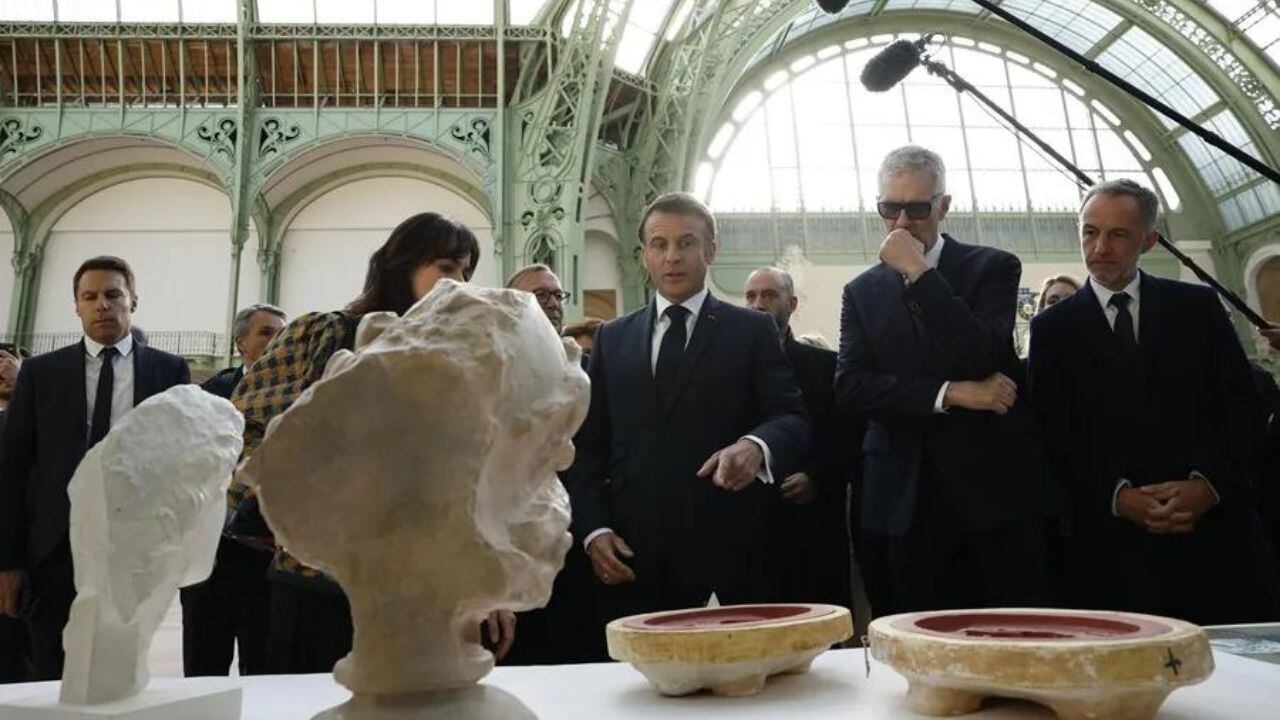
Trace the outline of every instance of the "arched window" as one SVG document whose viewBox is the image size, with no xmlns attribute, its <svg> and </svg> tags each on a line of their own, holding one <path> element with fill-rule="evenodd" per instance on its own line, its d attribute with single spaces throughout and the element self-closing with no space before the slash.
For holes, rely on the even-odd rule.
<svg viewBox="0 0 1280 720">
<path fill-rule="evenodd" d="M 874 248 L 877 229 L 862 222 L 875 214 L 878 165 L 887 151 L 910 142 L 939 151 L 948 165 L 948 191 L 953 197 L 951 227 L 964 226 L 975 241 L 1006 246 L 1018 252 L 1071 251 L 1075 246 L 1074 214 L 1082 194 L 1078 185 L 1035 147 L 1023 142 L 983 105 L 920 69 L 887 93 L 870 93 L 857 79 L 868 60 L 896 37 L 885 35 L 830 46 L 790 61 L 739 96 L 728 117 L 712 138 L 696 177 L 696 189 L 727 222 L 726 239 L 732 248 L 735 217 L 771 217 L 776 248 L 797 242 L 812 252 L 851 250 Z M 1115 112 L 1048 67 L 1012 51 L 964 37 L 952 37 L 933 50 L 934 56 L 1012 113 L 1096 180 L 1127 176 L 1156 189 L 1169 209 L 1180 210 L 1181 198 L 1141 141 L 1122 126 Z M 747 243 L 754 250 L 769 249 L 762 224 Z"/>
</svg>

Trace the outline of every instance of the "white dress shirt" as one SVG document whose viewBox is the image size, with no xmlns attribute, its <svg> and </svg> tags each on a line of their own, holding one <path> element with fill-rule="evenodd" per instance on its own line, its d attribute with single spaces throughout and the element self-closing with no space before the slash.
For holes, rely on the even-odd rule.
<svg viewBox="0 0 1280 720">
<path fill-rule="evenodd" d="M 1110 304 L 1111 298 L 1119 292 L 1125 292 L 1130 298 L 1128 309 L 1131 317 L 1136 342 L 1140 336 L 1139 329 L 1140 315 L 1139 311 L 1140 299 L 1140 284 L 1141 274 L 1139 273 L 1120 291 L 1112 291 L 1104 286 L 1091 276 L 1088 281 L 1099 302 L 1110 327 L 1114 330 L 1116 319 L 1118 315 L 1118 308 Z"/>
<path fill-rule="evenodd" d="M 114 380 L 111 409 L 111 426 L 115 427 L 124 415 L 134 407 L 134 342 L 130 333 L 112 346 L 119 352 L 113 359 Z M 91 430 L 99 378 L 102 367 L 102 360 L 99 356 L 105 346 L 85 336 L 83 340 L 86 354 L 85 361 L 85 378 L 87 403 L 86 424 L 86 438 Z"/>
<path fill-rule="evenodd" d="M 668 307 L 676 304 L 658 293 L 655 297 L 655 309 L 656 313 L 651 346 L 651 372 L 655 373 L 662 340 L 672 323 L 665 313 Z M 686 347 L 693 334 L 701 309 L 709 294 L 709 290 L 705 288 L 679 304 L 689 311 L 686 321 Z M 765 484 L 772 484 L 774 480 L 771 469 L 772 457 L 770 447 L 761 439 L 752 435 L 747 435 L 742 438 L 753 442 L 760 448 L 764 458 L 756 478 Z M 585 549 L 593 539 L 605 533 L 613 532 L 611 528 L 603 527 L 588 534 L 583 543 Z"/>
</svg>

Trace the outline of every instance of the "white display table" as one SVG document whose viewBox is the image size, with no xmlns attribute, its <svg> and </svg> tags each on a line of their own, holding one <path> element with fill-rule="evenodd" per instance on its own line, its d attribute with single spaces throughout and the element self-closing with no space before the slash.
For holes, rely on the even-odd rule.
<svg viewBox="0 0 1280 720">
<path fill-rule="evenodd" d="M 726 698 L 703 694 L 679 698 L 660 697 L 640 674 L 625 663 L 546 667 L 498 668 L 484 681 L 515 695 L 543 720 L 615 720 L 659 718 L 677 720 L 774 720 L 791 718 L 809 720 L 901 720 L 916 717 L 904 705 L 906 682 L 889 668 L 874 661 L 867 679 L 862 650 L 841 650 L 819 656 L 808 675 L 773 677 L 758 695 L 745 698 Z M 1169 720 L 1274 720 L 1280 716 L 1280 666 L 1215 652 L 1217 670 L 1205 683 L 1173 692 L 1157 717 Z M 244 720 L 307 720 L 320 711 L 346 700 L 350 695 L 327 675 L 253 677 L 244 679 Z M 980 719 L 1053 718 L 1048 710 L 1029 704 L 997 700 L 965 718 Z M 0 685 L 0 701 L 22 697 L 39 685 Z"/>
</svg>

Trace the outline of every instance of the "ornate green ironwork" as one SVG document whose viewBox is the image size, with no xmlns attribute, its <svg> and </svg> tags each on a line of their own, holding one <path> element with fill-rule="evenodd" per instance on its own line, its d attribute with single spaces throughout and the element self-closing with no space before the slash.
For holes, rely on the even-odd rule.
<svg viewBox="0 0 1280 720">
<path fill-rule="evenodd" d="M 547 84 L 534 98 L 511 107 L 511 127 L 521 129 L 511 133 L 514 156 L 508 187 L 503 231 L 505 236 L 504 275 L 535 259 L 554 267 L 573 296 L 567 311 L 570 318 L 581 315 L 583 295 L 578 272 L 585 253 L 582 224 L 600 122 L 616 50 L 633 0 L 582 0 L 576 7 L 567 38 Z"/>
</svg>

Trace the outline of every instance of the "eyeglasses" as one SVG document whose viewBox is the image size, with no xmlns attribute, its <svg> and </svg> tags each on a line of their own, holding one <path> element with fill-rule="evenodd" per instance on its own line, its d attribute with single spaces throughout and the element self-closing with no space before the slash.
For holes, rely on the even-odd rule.
<svg viewBox="0 0 1280 720">
<path fill-rule="evenodd" d="M 896 220 L 904 210 L 910 220 L 923 220 L 931 214 L 934 203 L 942 194 L 935 194 L 928 201 L 892 202 L 881 201 L 877 203 L 877 212 L 883 218 L 889 220 Z"/>
<path fill-rule="evenodd" d="M 568 301 L 572 297 L 570 292 L 563 290 L 537 290 L 532 292 L 540 304 L 545 304 L 553 299 L 562 304 Z"/>
</svg>

